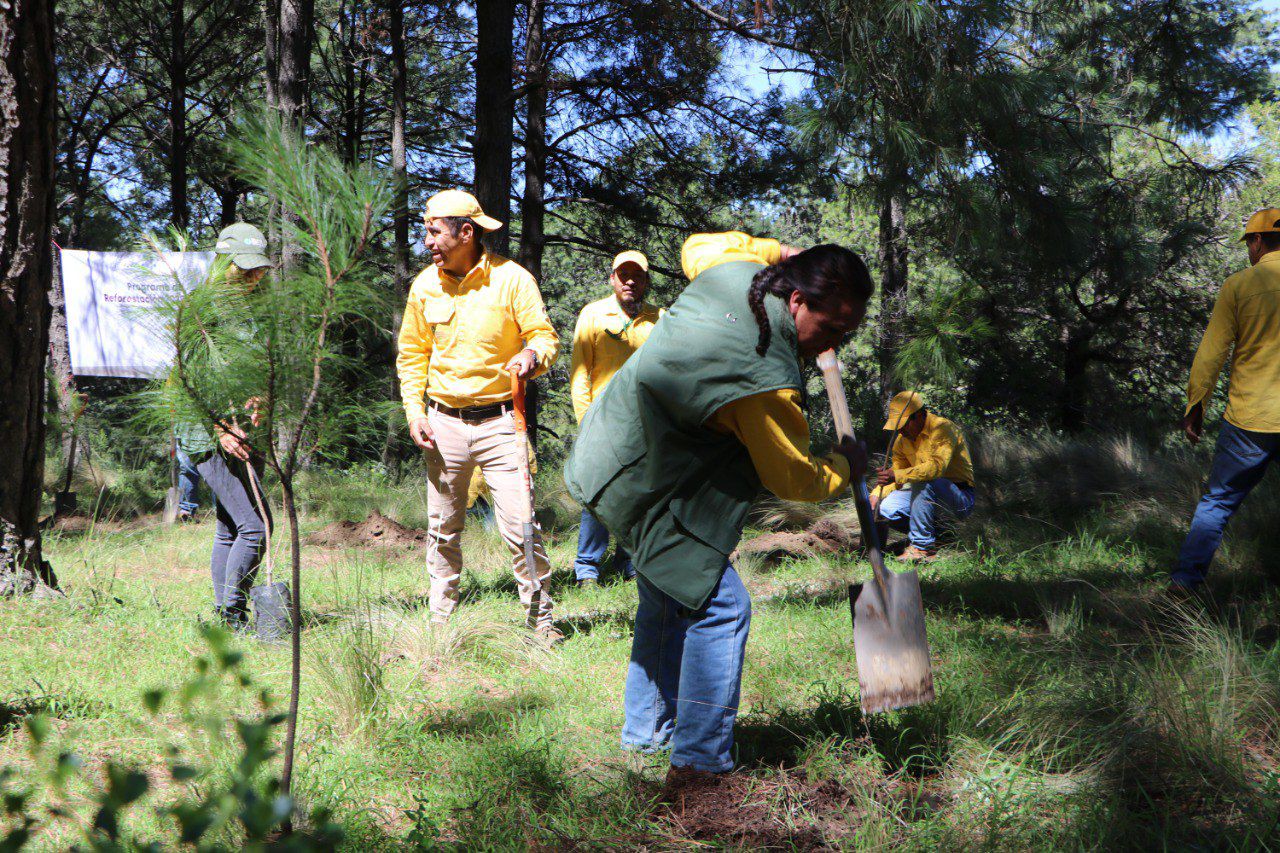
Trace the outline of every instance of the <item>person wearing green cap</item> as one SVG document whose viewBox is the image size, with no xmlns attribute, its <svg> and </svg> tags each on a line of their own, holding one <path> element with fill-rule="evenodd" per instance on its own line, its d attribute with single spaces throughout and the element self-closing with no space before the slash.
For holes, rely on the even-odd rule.
<svg viewBox="0 0 1280 853">
<path fill-rule="evenodd" d="M 1265 208 L 1255 212 L 1244 224 L 1243 241 L 1250 266 L 1228 278 L 1219 294 L 1190 371 L 1182 430 L 1192 445 L 1199 442 L 1203 429 L 1206 402 L 1210 399 L 1227 356 L 1232 356 L 1227 406 L 1218 433 L 1208 486 L 1197 507 L 1171 579 L 1171 594 L 1182 595 L 1201 586 L 1230 518 L 1264 475 L 1271 461 L 1280 453 L 1280 208 Z"/>
<path fill-rule="evenodd" d="M 255 478 L 260 488 L 263 461 L 252 454 L 245 430 L 239 424 L 240 412 L 227 412 L 222 419 L 230 426 L 215 429 L 216 440 L 199 420 L 177 425 L 178 448 L 191 457 L 201 478 L 209 485 L 215 503 L 216 523 L 211 563 L 216 618 L 237 631 L 247 626 L 248 594 L 270 523 L 270 513 L 255 499 L 250 477 Z M 236 223 L 221 230 L 214 248 L 216 255 L 229 261 L 223 273 L 224 281 L 252 291 L 268 271 L 267 242 L 260 229 L 246 223 Z M 253 399 L 244 404 L 250 426 L 258 425 L 257 405 Z M 243 334 L 254 335 L 250 318 L 244 318 Z"/>
<path fill-rule="evenodd" d="M 955 519 L 963 519 L 971 513 L 975 502 L 973 466 L 962 431 L 956 424 L 927 410 L 920 395 L 913 391 L 902 391 L 892 399 L 884 429 L 894 434 L 891 466 L 877 471 L 877 488 L 870 497 L 884 524 L 880 537 L 883 544 L 888 528 L 908 533 L 910 543 L 898 558 L 912 562 L 927 562 L 936 558 L 938 538 Z"/>
</svg>

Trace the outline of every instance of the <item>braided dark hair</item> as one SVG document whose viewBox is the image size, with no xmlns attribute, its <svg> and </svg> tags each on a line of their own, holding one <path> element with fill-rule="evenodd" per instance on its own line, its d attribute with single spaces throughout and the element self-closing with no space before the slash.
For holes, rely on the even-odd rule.
<svg viewBox="0 0 1280 853">
<path fill-rule="evenodd" d="M 786 301 L 797 289 L 804 297 L 806 302 L 817 307 L 825 307 L 841 301 L 868 300 L 875 289 L 867 266 L 857 254 L 846 248 L 833 244 L 823 244 L 808 249 L 774 265 L 768 266 L 754 276 L 748 295 L 748 303 L 760 329 L 756 352 L 764 356 L 771 341 L 771 329 L 765 306 L 765 294 L 772 294 Z"/>
</svg>

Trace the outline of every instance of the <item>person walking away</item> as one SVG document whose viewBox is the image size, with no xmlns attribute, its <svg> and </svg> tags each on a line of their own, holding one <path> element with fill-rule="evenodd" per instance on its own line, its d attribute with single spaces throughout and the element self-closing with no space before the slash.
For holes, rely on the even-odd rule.
<svg viewBox="0 0 1280 853">
<path fill-rule="evenodd" d="M 480 234 L 500 228 L 501 223 L 485 214 L 472 194 L 450 189 L 427 200 L 425 241 L 433 262 L 417 276 L 410 289 L 400 333 L 397 369 L 410 436 L 425 453 L 428 485 L 428 563 L 432 620 L 443 624 L 456 609 L 463 561 L 460 545 L 472 476 L 478 468 L 491 492 L 500 531 L 511 552 L 513 569 L 530 627 L 544 641 L 557 642 L 564 638 L 552 623 L 552 600 L 544 589 L 535 597 L 533 578 L 545 581 L 551 569 L 535 522 L 535 566 L 525 566 L 519 506 L 528 499 L 520 466 L 512 400 L 510 370 L 524 380 L 545 372 L 555 360 L 559 345 L 533 276 L 517 264 L 484 248 Z"/>
<path fill-rule="evenodd" d="M 1259 209 L 1246 221 L 1243 237 L 1250 267 L 1227 278 L 1220 292 L 1191 368 L 1182 431 L 1193 446 L 1202 436 L 1206 408 L 1229 353 L 1231 361 L 1228 401 L 1218 435 L 1207 488 L 1197 506 L 1171 578 L 1171 592 L 1178 595 L 1199 589 L 1204 582 L 1228 521 L 1257 484 L 1280 449 L 1280 208 Z"/>
<path fill-rule="evenodd" d="M 638 251 L 624 251 L 613 259 L 610 280 L 612 295 L 586 305 L 580 312 L 574 332 L 571 368 L 571 394 L 576 419 L 580 424 L 590 406 L 625 362 L 646 341 L 663 312 L 644 301 L 649 285 L 649 264 L 645 255 Z M 609 543 L 609 531 L 585 509 L 581 513 L 577 556 L 574 565 L 575 578 L 581 587 L 595 586 Z M 636 574 L 630 558 L 622 546 L 615 549 L 614 565 L 624 579 L 631 580 Z"/>
<path fill-rule="evenodd" d="M 902 391 L 891 400 L 884 431 L 896 431 L 891 466 L 877 471 L 877 487 L 871 495 L 872 507 L 878 506 L 884 528 L 881 532 L 881 544 L 886 542 L 888 528 L 908 533 L 910 543 L 898 558 L 910 562 L 926 562 L 936 560 L 939 538 L 948 534 L 955 521 L 969 516 L 975 504 L 975 480 L 973 466 L 963 433 L 958 425 L 927 410 L 920 395 L 913 391 Z"/>
<path fill-rule="evenodd" d="M 212 433 L 200 420 L 176 425 L 179 452 L 189 457 L 199 477 L 208 484 L 213 497 L 216 521 L 211 566 L 216 618 L 237 631 L 247 628 L 249 593 L 271 520 L 254 498 L 249 476 L 257 477 L 260 486 L 264 460 L 252 453 L 246 432 L 239 425 L 239 419 L 247 414 L 250 424 L 257 426 L 256 404 L 253 400 L 244 402 L 244 412 L 229 411 L 221 413 L 224 426 L 214 426 Z M 213 251 L 226 262 L 224 282 L 251 294 L 270 267 L 266 239 L 258 228 L 248 223 L 235 223 L 220 231 Z M 243 334 L 252 336 L 252 319 L 245 316 Z"/>
<path fill-rule="evenodd" d="M 565 470 L 567 489 L 629 550 L 637 570 L 639 601 L 624 696 L 623 748 L 647 752 L 670 748 L 670 784 L 697 783 L 732 768 L 733 736 L 751 614 L 750 596 L 728 558 L 740 539 L 748 510 L 762 487 L 785 499 L 819 501 L 837 495 L 865 471 L 865 453 L 854 441 L 843 442 L 832 456 L 818 457 L 810 450 L 810 429 L 801 407 L 802 361 L 839 345 L 862 321 L 873 286 L 865 264 L 853 251 L 826 244 L 800 252 L 773 240 L 732 233 L 696 235 L 684 244 L 682 263 L 691 283 L 589 408 Z"/>
</svg>

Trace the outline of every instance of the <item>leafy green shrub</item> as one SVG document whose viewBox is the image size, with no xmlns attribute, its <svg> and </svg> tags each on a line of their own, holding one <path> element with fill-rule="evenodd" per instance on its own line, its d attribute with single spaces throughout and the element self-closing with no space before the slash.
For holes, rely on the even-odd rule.
<svg viewBox="0 0 1280 853">
<path fill-rule="evenodd" d="M 167 748 L 162 774 L 108 760 L 101 781 L 86 779 L 83 759 L 53 743 L 51 717 L 43 711 L 27 717 L 24 723 L 36 772 L 22 773 L 12 767 L 0 770 L 0 800 L 5 814 L 0 850 L 15 851 L 26 847 L 39 833 L 61 831 L 81 837 L 73 849 L 93 851 L 155 851 L 189 845 L 201 850 L 322 851 L 335 849 L 343 834 L 324 809 L 300 816 L 296 803 L 281 793 L 279 777 L 269 767 L 277 753 L 272 744 L 286 716 L 275 711 L 273 699 L 266 690 L 258 690 L 242 665 L 243 653 L 230 645 L 230 634 L 214 626 L 202 630 L 209 650 L 193 660 L 194 674 L 175 691 L 147 690 L 141 700 L 154 717 L 168 705 L 211 751 L 201 763 L 175 744 Z M 157 795 L 155 779 L 164 775 L 182 792 L 170 802 L 152 806 L 165 827 L 163 837 L 145 840 L 128 831 L 129 814 Z M 242 717 L 219 712 L 220 702 L 229 687 L 233 698 L 255 697 L 259 713 Z M 91 809 L 71 809 L 67 786 L 77 778 L 89 784 Z M 220 745 L 230 745 L 230 762 L 210 761 Z M 295 820 L 306 828 L 294 828 Z"/>
</svg>

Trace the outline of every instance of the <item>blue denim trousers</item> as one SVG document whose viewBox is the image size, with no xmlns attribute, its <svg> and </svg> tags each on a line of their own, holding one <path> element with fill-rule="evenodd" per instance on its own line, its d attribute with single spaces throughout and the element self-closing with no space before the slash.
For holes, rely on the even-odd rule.
<svg viewBox="0 0 1280 853">
<path fill-rule="evenodd" d="M 745 649 L 751 617 L 751 599 L 733 566 L 727 565 L 714 592 L 701 610 L 692 613 L 641 576 L 638 580 L 639 602 L 624 697 L 625 719 L 621 740 L 624 749 L 648 752 L 671 748 L 671 766 L 721 773 L 732 769 L 733 728 L 738 708 Z"/>
<path fill-rule="evenodd" d="M 583 509 L 580 524 L 577 557 L 574 564 L 576 580 L 597 579 L 609 545 L 610 534 L 606 527 L 587 511 Z M 620 547 L 616 547 L 614 558 L 614 567 L 627 579 L 635 578 L 636 574 L 629 555 Z"/>
<path fill-rule="evenodd" d="M 198 509 L 197 492 L 201 477 L 193 460 L 183 449 L 176 448 L 176 459 L 178 466 L 179 510 L 184 513 L 193 513 Z"/>
<path fill-rule="evenodd" d="M 891 528 L 908 533 L 911 544 L 926 551 L 936 548 L 938 535 L 948 528 L 953 521 L 967 517 L 972 511 L 975 500 L 974 488 L 943 478 L 938 478 L 929 482 L 913 484 L 909 489 L 897 489 L 884 498 L 879 507 L 881 517 Z"/>
<path fill-rule="evenodd" d="M 1192 519 L 1190 530 L 1181 549 L 1171 580 L 1176 585 L 1193 588 L 1204 582 L 1210 563 L 1219 545 L 1227 523 L 1249 493 L 1262 479 L 1268 466 L 1280 449 L 1280 434 L 1248 431 L 1224 421 L 1219 431 L 1207 489 L 1197 506 Z"/>
</svg>

